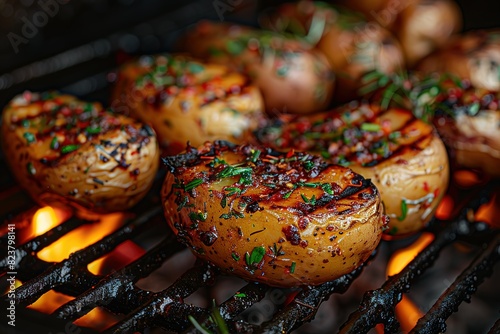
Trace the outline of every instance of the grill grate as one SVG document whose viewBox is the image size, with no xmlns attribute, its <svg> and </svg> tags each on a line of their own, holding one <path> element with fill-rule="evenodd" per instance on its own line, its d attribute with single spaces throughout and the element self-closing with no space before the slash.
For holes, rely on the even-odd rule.
<svg viewBox="0 0 500 334">
<path fill-rule="evenodd" d="M 206 263 L 198 262 L 171 285 L 162 291 L 155 293 L 138 288 L 135 284 L 138 280 L 147 276 L 162 265 L 165 261 L 184 248 L 164 226 L 161 209 L 150 196 L 141 204 L 136 217 L 105 238 L 73 254 L 67 259 L 59 263 L 48 263 L 37 258 L 36 253 L 81 225 L 93 223 L 73 217 L 55 228 L 17 248 L 15 271 L 24 284 L 16 290 L 16 305 L 23 308 L 31 304 L 47 291 L 52 290 L 76 297 L 56 310 L 51 316 L 72 322 L 98 306 L 115 313 L 126 316 L 105 333 L 127 333 L 158 327 L 177 332 L 195 333 L 186 316 L 191 315 L 208 325 L 209 309 L 188 304 L 183 300 L 202 287 L 211 286 L 220 276 L 217 269 Z M 389 278 L 380 289 L 367 292 L 360 306 L 340 329 L 341 333 L 365 333 L 380 323 L 384 324 L 386 332 L 397 333 L 401 329 L 393 311 L 400 298 L 426 270 L 431 267 L 443 249 L 459 240 L 487 246 L 440 297 L 436 303 L 414 328 L 414 333 L 436 333 L 445 331 L 445 321 L 463 301 L 468 301 L 477 288 L 492 272 L 494 266 L 500 257 L 500 235 L 483 223 L 470 222 L 470 212 L 486 202 L 497 185 L 493 183 L 472 199 L 451 224 L 435 219 L 432 228 L 436 235 L 435 240 L 398 274 Z M 312 319 L 321 303 L 333 294 L 345 292 L 362 271 L 362 267 L 336 280 L 319 286 L 301 289 L 292 302 L 277 312 L 272 319 L 259 326 L 247 323 L 238 318 L 239 314 L 262 299 L 270 288 L 262 284 L 250 283 L 238 290 L 246 297 L 231 297 L 219 306 L 221 314 L 235 332 L 272 333 L 288 333 Z M 164 234 L 165 238 L 138 259 L 121 269 L 106 276 L 95 275 L 88 271 L 86 265 L 107 254 L 124 241 L 134 238 L 152 229 Z M 3 275 L 9 271 L 7 257 L 0 260 L 0 269 Z M 0 245 L 6 249 L 7 238 L 3 235 Z M 500 325 L 498 320 L 491 330 L 494 334 Z M 151 194 L 158 193 L 156 188 Z"/>
</svg>

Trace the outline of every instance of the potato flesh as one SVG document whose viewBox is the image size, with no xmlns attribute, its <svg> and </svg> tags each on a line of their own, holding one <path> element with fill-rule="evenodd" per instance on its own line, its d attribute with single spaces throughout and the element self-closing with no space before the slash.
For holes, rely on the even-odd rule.
<svg viewBox="0 0 500 334">
<path fill-rule="evenodd" d="M 4 111 L 2 126 L 2 146 L 8 163 L 19 182 L 37 202 L 43 205 L 67 201 L 79 207 L 81 215 L 91 216 L 95 213 L 102 213 L 126 210 L 142 199 L 150 188 L 159 165 L 159 155 L 158 144 L 152 130 L 145 128 L 143 124 L 122 115 L 113 115 L 104 111 L 98 103 L 84 103 L 71 96 L 55 94 L 45 100 L 38 94 L 26 92 L 23 96 L 16 97 Z M 68 125 L 68 120 L 77 120 L 73 126 Z M 88 108 L 88 112 L 82 112 L 81 108 Z"/>
<path fill-rule="evenodd" d="M 378 244 L 385 224 L 380 199 L 376 190 L 368 181 L 344 197 L 340 195 L 355 182 L 363 179 L 347 168 L 325 164 L 311 175 L 299 170 L 300 177 L 295 175 L 302 163 L 279 163 L 275 165 L 260 159 L 268 160 L 264 154 L 255 163 L 247 161 L 249 156 L 236 149 L 222 152 L 216 155 L 225 162 L 223 166 L 213 168 L 207 165 L 210 160 L 179 168 L 167 175 L 162 194 L 167 222 L 182 241 L 192 248 L 197 256 L 213 263 L 228 272 L 248 280 L 257 281 L 276 286 L 316 285 L 336 278 L 353 270 L 366 260 Z M 218 172 L 228 166 L 252 167 L 252 185 L 241 185 L 240 175 L 217 178 Z M 338 198 L 333 199 L 319 186 L 311 188 L 311 184 L 330 184 Z M 182 187 L 197 179 L 204 180 L 191 191 L 185 191 Z M 268 177 L 265 171 L 276 167 L 274 177 Z M 234 188 L 242 189 L 241 193 L 229 194 Z M 304 202 L 313 198 L 317 201 L 314 205 Z M 299 182 L 310 184 L 293 188 Z M 268 185 L 274 183 L 275 189 Z"/>
</svg>

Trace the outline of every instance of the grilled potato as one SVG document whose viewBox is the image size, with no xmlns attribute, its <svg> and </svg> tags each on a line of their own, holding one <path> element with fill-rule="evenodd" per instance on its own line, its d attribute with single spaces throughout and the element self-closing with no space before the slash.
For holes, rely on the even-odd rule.
<svg viewBox="0 0 500 334">
<path fill-rule="evenodd" d="M 424 59 L 418 66 L 418 70 L 424 73 L 450 73 L 458 76 L 463 79 L 468 79 L 474 87 L 492 91 L 500 91 L 500 30 L 480 30 L 468 32 L 462 36 L 458 36 L 450 40 L 441 51 L 435 53 Z"/>
<path fill-rule="evenodd" d="M 433 1 L 419 0 L 417 1 L 410 1 L 401 8 L 396 22 L 391 29 L 398 38 L 400 42 L 405 56 L 406 63 L 409 67 L 413 66 L 420 60 L 435 50 L 445 45 L 453 34 L 458 32 L 461 28 L 462 20 L 460 10 L 455 2 L 450 0 L 441 0 Z"/>
<path fill-rule="evenodd" d="M 49 204 L 54 199 L 64 201 L 68 200 L 80 208 L 82 213 L 98 213 L 122 211 L 136 204 L 149 190 L 159 166 L 159 154 L 158 145 L 154 132 L 150 127 L 128 117 L 103 109 L 99 103 L 89 103 L 81 101 L 72 96 L 55 93 L 36 93 L 26 92 L 13 99 L 3 112 L 1 142 L 6 160 L 21 186 L 39 203 L 43 205 Z"/>
<path fill-rule="evenodd" d="M 184 36 L 179 44 L 179 48 L 192 54 L 197 57 L 221 64 L 229 64 L 234 68 L 248 74 L 255 85 L 259 87 L 263 95 L 266 109 L 270 113 L 284 112 L 304 114 L 322 110 L 328 106 L 332 96 L 335 80 L 333 73 L 324 55 L 316 50 L 312 50 L 309 44 L 294 38 L 289 38 L 279 34 L 229 24 L 202 22 Z"/>
<path fill-rule="evenodd" d="M 162 196 L 167 222 L 180 239 L 193 250 L 198 257 L 213 263 L 227 272 L 248 280 L 262 282 L 273 286 L 288 287 L 303 285 L 316 285 L 336 278 L 353 270 L 366 260 L 379 243 L 386 221 L 378 192 L 371 182 L 347 168 L 328 164 L 323 159 L 304 153 L 280 153 L 264 147 L 251 145 L 237 146 L 218 142 L 207 144 L 199 149 L 188 147 L 185 154 L 164 159 L 170 170 L 163 185 Z"/>
<path fill-rule="evenodd" d="M 442 89 L 445 93 L 437 98 L 443 101 L 438 106 L 437 111 L 434 116 L 434 123 L 445 144 L 450 148 L 451 155 L 459 165 L 470 168 L 475 168 L 481 170 L 490 176 L 500 177 L 500 93 L 475 88 L 471 86 L 461 88 L 451 82 L 447 82 L 452 85 L 450 89 Z"/>
<path fill-rule="evenodd" d="M 164 54 L 166 55 L 146 56 L 125 65 L 120 72 L 112 101 L 113 108 L 119 112 L 131 115 L 152 126 L 158 135 L 160 144 L 168 154 L 176 154 L 182 151 L 187 141 L 194 145 L 200 145 L 209 140 L 219 140 L 243 141 L 248 134 L 258 126 L 264 108 L 261 95 L 257 87 L 250 84 L 248 78 L 243 75 L 230 70 L 227 66 L 200 62 L 185 56 Z"/>
<path fill-rule="evenodd" d="M 387 233 L 391 235 L 406 235 L 422 229 L 432 216 L 448 185 L 449 169 L 446 151 L 443 144 L 431 126 L 415 118 L 409 110 L 391 109 L 383 111 L 378 106 L 352 103 L 331 112 L 283 120 L 274 125 L 264 128 L 257 132 L 257 138 L 259 142 L 277 149 L 292 149 L 320 154 L 331 162 L 347 166 L 364 177 L 372 180 L 379 190 L 387 213 L 391 218 Z"/>
<path fill-rule="evenodd" d="M 283 32 L 299 34 L 315 43 L 317 48 L 326 56 L 336 77 L 336 86 L 333 99 L 336 103 L 349 101 L 358 96 L 357 90 L 361 88 L 361 79 L 364 74 L 376 70 L 383 73 L 392 73 L 404 67 L 404 57 L 398 41 L 389 31 L 375 22 L 369 22 L 362 14 L 347 10 L 342 7 L 329 5 L 322 2 L 301 1 L 291 4 L 286 4 L 261 19 L 262 23 L 268 28 Z"/>
</svg>

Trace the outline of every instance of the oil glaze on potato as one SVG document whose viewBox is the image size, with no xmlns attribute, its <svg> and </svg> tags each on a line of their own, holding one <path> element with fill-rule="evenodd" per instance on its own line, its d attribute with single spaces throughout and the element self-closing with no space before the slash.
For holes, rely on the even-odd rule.
<svg viewBox="0 0 500 334">
<path fill-rule="evenodd" d="M 200 145 L 209 140 L 230 140 L 236 142 L 244 141 L 247 134 L 258 126 L 264 108 L 261 95 L 257 87 L 250 84 L 248 77 L 230 70 L 228 66 L 200 62 L 187 56 L 166 54 L 154 56 L 146 56 L 127 64 L 121 69 L 111 105 L 118 111 L 129 114 L 152 126 L 157 133 L 161 146 L 170 154 L 180 153 L 188 141 L 193 145 Z"/>
<path fill-rule="evenodd" d="M 387 232 L 391 235 L 405 235 L 421 230 L 431 218 L 448 185 L 449 169 L 446 151 L 443 144 L 431 126 L 415 118 L 409 110 L 391 109 L 384 111 L 373 105 L 358 105 L 354 103 L 328 113 L 318 114 L 308 117 L 298 117 L 284 120 L 259 131 L 256 136 L 260 142 L 278 149 L 292 149 L 320 154 L 332 162 L 348 166 L 354 171 L 373 181 L 379 191 L 387 213 L 391 218 Z"/>
<path fill-rule="evenodd" d="M 332 280 L 353 270 L 366 260 L 379 243 L 387 217 L 381 213 L 383 208 L 376 188 L 367 180 L 347 168 L 328 164 L 323 160 L 304 153 L 279 153 L 263 147 L 250 145 L 229 147 L 227 143 L 209 143 L 199 149 L 188 147 L 186 154 L 166 158 L 165 162 L 170 169 L 163 186 L 162 196 L 167 222 L 180 239 L 193 250 L 198 257 L 213 263 L 227 272 L 248 280 L 262 282 L 270 285 L 288 287 L 300 285 L 315 285 Z"/>
<path fill-rule="evenodd" d="M 99 103 L 89 103 L 78 100 L 74 97 L 55 93 L 36 93 L 26 92 L 13 99 L 3 112 L 1 143 L 6 160 L 18 181 L 36 201 L 43 205 L 49 200 L 68 200 L 79 206 L 83 211 L 100 213 L 126 210 L 142 199 L 151 186 L 159 165 L 159 153 L 157 140 L 152 129 L 128 117 L 104 110 Z"/>
</svg>

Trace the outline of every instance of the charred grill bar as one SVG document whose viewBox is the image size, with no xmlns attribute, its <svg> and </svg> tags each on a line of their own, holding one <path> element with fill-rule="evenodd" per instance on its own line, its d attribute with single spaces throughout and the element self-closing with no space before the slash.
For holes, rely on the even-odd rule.
<svg viewBox="0 0 500 334">
<path fill-rule="evenodd" d="M 68 259 L 58 263 L 48 263 L 37 258 L 36 253 L 80 225 L 91 223 L 72 218 L 55 228 L 17 248 L 17 262 L 15 270 L 24 284 L 16 290 L 16 303 L 18 308 L 26 307 L 51 289 L 76 297 L 46 317 L 74 321 L 98 306 L 115 313 L 125 315 L 125 318 L 106 331 L 106 333 L 121 333 L 138 331 L 158 327 L 177 332 L 186 331 L 192 334 L 196 332 L 187 319 L 187 315 L 192 315 L 202 323 L 211 324 L 207 319 L 210 310 L 185 303 L 184 299 L 202 287 L 211 285 L 219 275 L 216 269 L 206 263 L 198 263 L 186 272 L 173 284 L 160 292 L 154 293 L 139 288 L 134 285 L 138 280 L 147 276 L 165 261 L 183 248 L 168 231 L 154 222 L 162 218 L 161 209 L 149 198 L 138 213 L 136 218 L 126 223 L 109 236 L 71 255 Z M 472 295 L 485 278 L 489 276 L 500 257 L 500 238 L 498 233 L 482 222 L 470 222 L 470 213 L 488 200 L 493 185 L 471 200 L 452 223 L 435 220 L 432 225 L 436 230 L 436 239 L 400 273 L 389 278 L 380 289 L 367 292 L 360 306 L 340 329 L 341 333 L 366 333 L 379 323 L 383 323 L 387 332 L 396 333 L 401 329 L 393 311 L 402 294 L 410 290 L 412 285 L 434 262 L 443 248 L 460 240 L 481 245 L 488 244 L 470 265 L 442 295 L 414 329 L 414 333 L 437 333 L 445 330 L 445 321 L 463 301 L 469 301 Z M 240 313 L 263 298 L 269 289 L 266 285 L 250 283 L 240 290 L 244 297 L 232 297 L 221 304 L 219 310 L 233 331 L 260 333 L 277 333 L 290 332 L 313 318 L 319 305 L 332 294 L 345 292 L 353 281 L 362 273 L 362 267 L 349 274 L 317 287 L 308 287 L 301 290 L 290 303 L 277 312 L 270 321 L 258 326 L 243 322 L 237 318 Z M 143 233 L 149 229 L 160 229 L 165 238 L 140 258 L 121 269 L 105 276 L 91 274 L 87 268 L 88 264 L 112 251 L 119 244 Z M 9 271 L 5 257 L 0 262 L 2 275 Z M 6 249 L 7 237 L 3 236 L 1 246 Z M 498 328 L 498 321 L 491 330 L 493 334 Z M 4 300 L 3 307 L 7 307 L 8 300 Z"/>
</svg>

